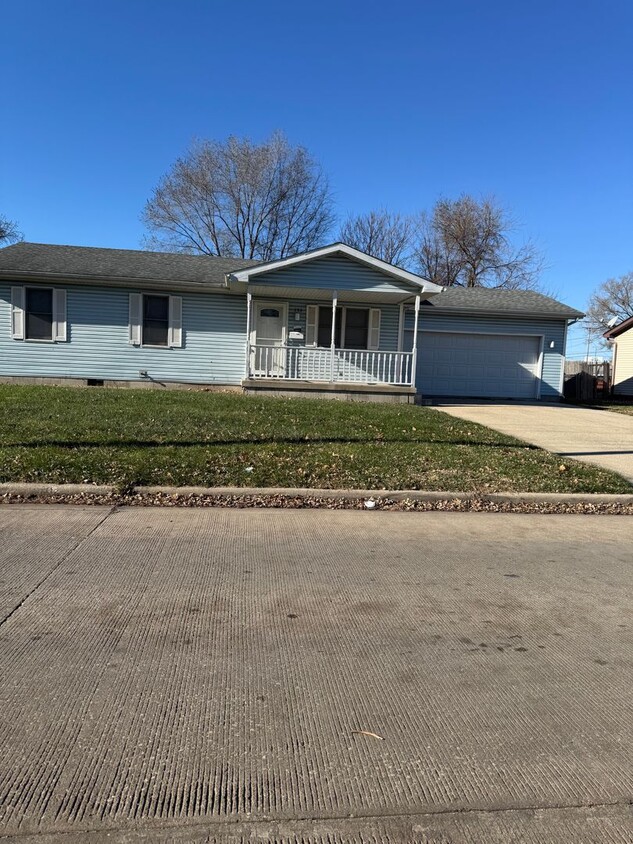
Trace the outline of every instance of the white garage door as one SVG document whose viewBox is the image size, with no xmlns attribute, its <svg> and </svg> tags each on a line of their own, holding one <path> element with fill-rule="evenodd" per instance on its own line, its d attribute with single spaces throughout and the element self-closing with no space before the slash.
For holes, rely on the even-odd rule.
<svg viewBox="0 0 633 844">
<path fill-rule="evenodd" d="M 468 397 L 513 398 L 533 399 L 537 397 L 537 386 L 540 344 L 540 337 L 436 332 L 421 331 L 418 339 L 417 388 L 424 395 Z"/>
</svg>

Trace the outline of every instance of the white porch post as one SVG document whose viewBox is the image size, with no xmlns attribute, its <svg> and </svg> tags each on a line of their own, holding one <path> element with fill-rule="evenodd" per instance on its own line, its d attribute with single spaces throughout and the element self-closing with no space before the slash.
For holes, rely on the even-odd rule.
<svg viewBox="0 0 633 844">
<path fill-rule="evenodd" d="M 415 299 L 414 331 L 413 338 L 411 372 L 411 386 L 415 386 L 415 382 L 417 358 L 417 349 L 418 327 L 420 301 L 421 301 L 419 293 Z"/>
<path fill-rule="evenodd" d="M 250 365 L 251 355 L 251 345 L 250 341 L 251 325 L 252 295 L 250 290 L 247 290 L 247 310 L 246 333 L 246 346 L 245 369 L 245 377 L 249 379 L 251 367 Z"/>
<path fill-rule="evenodd" d="M 331 342 L 330 349 L 331 353 L 330 370 L 330 381 L 335 381 L 335 337 L 336 317 L 336 313 L 338 294 L 336 290 L 332 290 L 332 314 L 331 337 Z"/>
</svg>

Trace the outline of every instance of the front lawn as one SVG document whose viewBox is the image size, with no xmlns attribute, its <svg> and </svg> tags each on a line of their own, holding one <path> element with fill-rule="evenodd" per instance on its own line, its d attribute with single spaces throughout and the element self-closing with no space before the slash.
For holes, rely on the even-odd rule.
<svg viewBox="0 0 633 844">
<path fill-rule="evenodd" d="M 198 390 L 168 391 L 0 385 L 0 481 L 75 482 L 114 483 L 122 487 L 138 484 L 225 486 L 280 486 L 321 488 L 418 489 L 451 491 L 630 492 L 632 488 L 618 475 L 556 456 L 476 424 L 459 420 L 430 408 L 323 400 L 263 398 Z"/>
</svg>

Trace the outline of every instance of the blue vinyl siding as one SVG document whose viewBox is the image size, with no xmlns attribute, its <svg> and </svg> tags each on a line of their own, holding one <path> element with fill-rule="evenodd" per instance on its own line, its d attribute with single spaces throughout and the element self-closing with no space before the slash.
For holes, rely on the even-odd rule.
<svg viewBox="0 0 633 844">
<path fill-rule="evenodd" d="M 428 314 L 422 309 L 420 313 L 419 331 L 452 331 L 495 334 L 522 334 L 543 336 L 543 363 L 540 398 L 560 398 L 561 373 L 564 365 L 565 320 L 543 319 L 529 319 L 480 315 L 476 316 Z M 405 349 L 410 348 L 414 314 L 407 309 L 405 316 Z M 549 347 L 553 340 L 554 348 Z"/>
<path fill-rule="evenodd" d="M 224 294 L 183 294 L 173 291 L 173 295 L 182 296 L 183 348 L 147 348 L 131 346 L 129 342 L 129 293 L 144 291 L 101 287 L 97 288 L 56 284 L 67 289 L 67 342 L 39 343 L 12 339 L 10 323 L 11 305 L 11 282 L 3 282 L 0 286 L 0 375 L 13 376 L 87 378 L 114 380 L 139 380 L 139 370 L 147 370 L 152 379 L 196 383 L 239 384 L 244 376 L 245 356 L 246 298 Z"/>
<path fill-rule="evenodd" d="M 246 328 L 246 297 L 223 293 L 175 294 L 182 297 L 183 348 L 144 348 L 129 344 L 129 293 L 142 290 L 55 284 L 67 290 L 67 342 L 45 343 L 13 340 L 11 336 L 11 282 L 1 282 L 0 287 L 0 375 L 11 376 L 117 380 L 139 380 L 139 370 L 147 370 L 152 379 L 190 383 L 238 385 L 244 377 Z M 423 307 L 420 316 L 420 330 L 543 335 L 543 370 L 540 394 L 542 398 L 558 398 L 564 357 L 565 320 L 504 317 L 479 315 L 467 316 L 428 313 Z M 400 307 L 392 304 L 350 303 L 350 307 L 378 307 L 381 311 L 380 351 L 397 351 Z M 313 303 L 306 288 L 305 297 L 295 295 L 301 291 L 288 291 L 288 330 L 299 328 L 305 334 L 306 305 Z M 360 269 L 365 282 L 375 271 L 342 259 L 325 259 L 313 263 L 344 263 L 345 285 L 338 269 L 336 279 L 341 289 L 353 289 L 354 275 Z M 404 350 L 411 348 L 413 314 L 407 310 L 405 321 Z M 384 286 L 385 277 L 377 274 Z M 309 270 L 309 265 L 296 269 Z"/>
<path fill-rule="evenodd" d="M 380 350 L 391 351 L 397 351 L 399 342 L 399 331 L 400 309 L 399 305 L 383 305 L 381 308 Z"/>
<path fill-rule="evenodd" d="M 287 286 L 295 288 L 308 288 L 384 292 L 419 292 L 417 285 L 410 285 L 405 282 L 394 279 L 375 269 L 344 257 L 325 257 L 303 264 L 296 265 L 257 276 L 253 281 L 257 284 L 270 284 L 276 286 Z"/>
</svg>

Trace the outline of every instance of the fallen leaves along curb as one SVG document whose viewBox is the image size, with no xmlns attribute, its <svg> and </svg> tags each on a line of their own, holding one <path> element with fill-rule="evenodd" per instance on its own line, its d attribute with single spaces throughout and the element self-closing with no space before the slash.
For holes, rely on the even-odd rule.
<svg viewBox="0 0 633 844">
<path fill-rule="evenodd" d="M 0 502 L 8 504 L 31 503 L 122 506 L 202 507 L 296 509 L 366 510 L 366 498 L 329 491 L 326 496 L 306 492 L 285 494 L 244 491 L 236 494 L 206 494 L 187 492 L 92 492 L 90 488 L 77 492 L 63 492 L 58 488 L 41 491 L 0 493 Z M 401 512 L 405 511 L 480 512 L 566 514 L 633 515 L 633 501 L 630 496 L 593 496 L 582 496 L 524 495 L 503 494 L 486 496 L 473 493 L 458 495 L 435 493 L 417 493 L 409 498 L 404 492 L 395 497 L 373 495 L 376 510 Z"/>
</svg>

